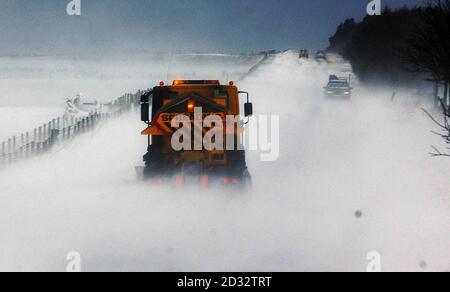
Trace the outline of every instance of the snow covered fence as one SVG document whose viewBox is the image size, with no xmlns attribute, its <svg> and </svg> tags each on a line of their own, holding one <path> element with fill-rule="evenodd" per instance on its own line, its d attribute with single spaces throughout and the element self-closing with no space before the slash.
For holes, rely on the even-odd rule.
<svg viewBox="0 0 450 292">
<path fill-rule="evenodd" d="M 36 127 L 32 130 L 10 138 L 8 140 L 1 142 L 1 146 L 0 167 L 39 155 L 49 151 L 56 143 L 72 139 L 84 133 L 93 129 L 102 121 L 111 119 L 119 116 L 126 112 L 135 111 L 138 107 L 140 100 L 140 96 L 145 92 L 141 90 L 133 94 L 126 94 L 107 104 L 111 110 L 107 112 L 93 112 L 83 117 L 78 117 L 65 114 L 50 121 L 42 125 Z"/>
</svg>

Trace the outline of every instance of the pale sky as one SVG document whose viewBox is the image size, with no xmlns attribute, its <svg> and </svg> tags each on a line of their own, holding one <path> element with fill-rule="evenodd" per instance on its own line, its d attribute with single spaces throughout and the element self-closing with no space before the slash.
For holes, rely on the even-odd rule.
<svg viewBox="0 0 450 292">
<path fill-rule="evenodd" d="M 328 37 L 333 34 L 338 24 L 350 17 L 361 19 L 365 16 L 366 7 L 370 0 L 127 0 L 81 0 L 81 16 L 67 16 L 66 7 L 71 0 L 0 0 L 0 55 L 11 54 L 87 54 L 136 51 L 205 52 L 250 52 L 277 48 L 284 49 L 305 46 L 317 49 L 326 48 L 328 44 Z M 394 7 L 423 4 L 424 0 L 382 0 L 383 5 Z"/>
</svg>

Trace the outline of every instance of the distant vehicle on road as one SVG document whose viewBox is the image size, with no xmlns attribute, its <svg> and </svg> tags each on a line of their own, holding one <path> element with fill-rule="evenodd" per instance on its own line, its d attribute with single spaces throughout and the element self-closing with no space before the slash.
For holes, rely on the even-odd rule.
<svg viewBox="0 0 450 292">
<path fill-rule="evenodd" d="M 324 87 L 326 96 L 330 96 L 345 97 L 350 98 L 352 93 L 353 88 L 352 88 L 350 84 L 351 82 L 351 76 L 350 74 L 349 78 L 343 77 L 339 77 L 335 75 L 330 75 L 329 80 L 327 86 Z"/>
<path fill-rule="evenodd" d="M 301 48 L 299 52 L 299 58 L 302 59 L 309 59 L 309 50 L 305 48 Z"/>
<path fill-rule="evenodd" d="M 318 61 L 327 61 L 326 52 L 324 51 L 317 51 L 316 56 L 315 54 L 315 59 Z"/>
</svg>

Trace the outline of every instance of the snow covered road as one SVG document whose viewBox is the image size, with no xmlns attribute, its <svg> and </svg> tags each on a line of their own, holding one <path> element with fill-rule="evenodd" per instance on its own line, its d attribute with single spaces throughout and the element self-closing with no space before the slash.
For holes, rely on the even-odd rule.
<svg viewBox="0 0 450 292">
<path fill-rule="evenodd" d="M 239 88 L 250 92 L 257 114 L 280 114 L 280 159 L 274 162 L 260 162 L 258 152 L 250 152 L 248 162 L 254 183 L 252 200 L 235 199 L 220 193 L 184 193 L 142 184 L 135 179 L 134 166 L 139 165 L 146 146 L 145 138 L 138 135 L 142 127 L 137 115 L 124 116 L 102 126 L 70 143 L 59 145 L 53 153 L 0 170 L 0 270 L 65 271 L 67 252 L 75 250 L 81 253 L 83 271 L 223 271 L 366 271 L 367 254 L 372 251 L 380 252 L 383 271 L 444 271 L 450 268 L 450 215 L 449 181 L 450 161 L 440 158 L 431 159 L 428 154 L 431 144 L 440 145 L 441 141 L 429 132 L 434 126 L 414 103 L 389 101 L 391 92 L 381 89 L 372 90 L 358 86 L 352 100 L 336 100 L 323 98 L 322 87 L 329 74 L 349 70 L 348 65 L 341 61 L 330 65 L 311 62 L 301 63 L 295 54 L 287 52 L 262 66 L 238 84 Z M 358 210 L 363 215 L 358 218 L 354 215 Z"/>
</svg>

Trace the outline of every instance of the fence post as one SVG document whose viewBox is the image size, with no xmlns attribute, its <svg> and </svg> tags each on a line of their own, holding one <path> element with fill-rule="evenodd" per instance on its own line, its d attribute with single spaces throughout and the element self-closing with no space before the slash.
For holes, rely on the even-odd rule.
<svg viewBox="0 0 450 292">
<path fill-rule="evenodd" d="M 53 129 L 51 135 L 50 142 L 50 146 L 53 146 L 56 142 L 58 139 L 59 134 L 59 130 L 57 129 Z"/>
<path fill-rule="evenodd" d="M 6 157 L 6 147 L 5 142 L 2 142 L 1 148 L 2 150 L 1 149 L 2 157 L 2 163 L 5 163 Z"/>
<path fill-rule="evenodd" d="M 13 138 L 13 160 L 16 160 L 17 158 L 17 154 L 18 154 L 16 150 L 17 146 L 16 137 L 15 135 Z"/>
</svg>

